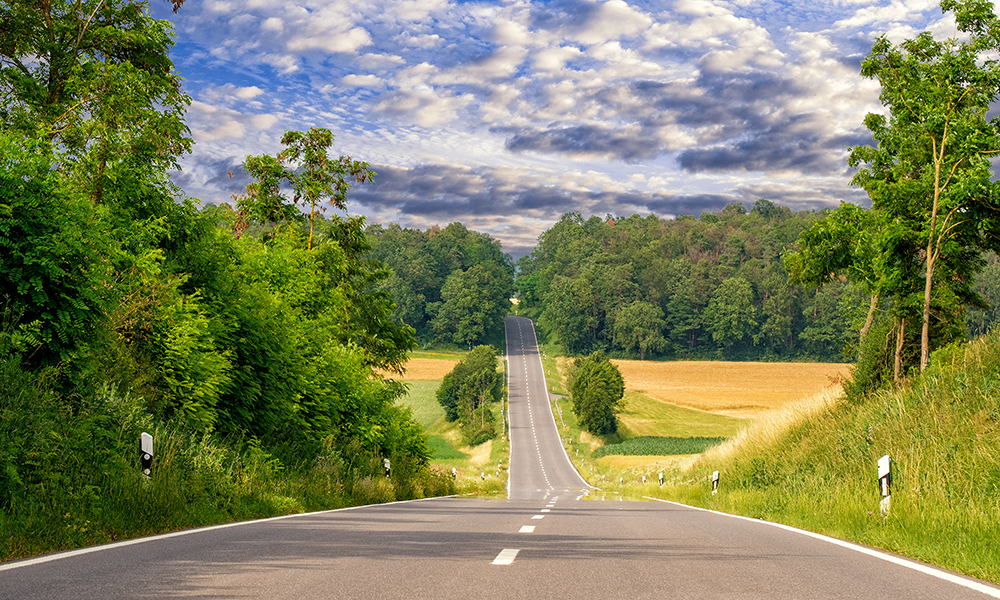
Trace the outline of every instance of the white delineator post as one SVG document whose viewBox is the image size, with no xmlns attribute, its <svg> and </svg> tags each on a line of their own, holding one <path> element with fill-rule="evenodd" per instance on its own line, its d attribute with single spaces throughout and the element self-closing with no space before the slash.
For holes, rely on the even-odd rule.
<svg viewBox="0 0 1000 600">
<path fill-rule="evenodd" d="M 880 502 L 880 511 L 883 516 L 887 515 L 890 509 L 891 497 L 892 471 L 892 460 L 889 455 L 885 455 L 878 460 L 878 477 L 879 487 L 882 498 Z"/>
<path fill-rule="evenodd" d="M 141 464 L 144 475 L 148 478 L 151 473 L 151 462 L 153 455 L 153 439 L 151 435 L 142 431 L 140 440 L 141 444 Z"/>
<path fill-rule="evenodd" d="M 714 495 L 717 493 L 719 484 L 720 474 L 718 470 L 713 472 L 712 479 L 712 494 Z"/>
</svg>

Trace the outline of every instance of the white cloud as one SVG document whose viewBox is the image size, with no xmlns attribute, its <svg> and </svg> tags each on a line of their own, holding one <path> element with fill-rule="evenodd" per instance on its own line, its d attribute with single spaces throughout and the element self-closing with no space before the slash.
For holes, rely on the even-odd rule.
<svg viewBox="0 0 1000 600">
<path fill-rule="evenodd" d="M 342 78 L 341 81 L 344 85 L 351 87 L 358 87 L 376 89 L 384 87 L 384 81 L 376 75 L 361 75 L 351 74 Z"/>
</svg>

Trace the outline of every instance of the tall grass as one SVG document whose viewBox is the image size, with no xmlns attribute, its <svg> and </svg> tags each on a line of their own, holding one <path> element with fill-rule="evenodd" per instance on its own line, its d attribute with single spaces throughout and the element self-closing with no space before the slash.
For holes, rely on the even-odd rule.
<svg viewBox="0 0 1000 600">
<path fill-rule="evenodd" d="M 898 390 L 878 392 L 854 404 L 831 397 L 817 397 L 752 426 L 730 441 L 708 452 L 690 469 L 677 472 L 675 484 L 665 487 L 662 495 L 697 505 L 772 520 L 879 547 L 992 581 L 1000 583 L 1000 556 L 995 547 L 1000 535 L 1000 334 L 994 333 L 968 344 L 951 347 L 933 354 L 931 368 Z M 876 476 L 877 460 L 886 453 L 896 461 L 891 511 L 885 518 L 880 514 Z M 712 496 L 709 479 L 713 470 L 721 472 L 720 492 Z"/>
<path fill-rule="evenodd" d="M 253 439 L 219 439 L 211 435 L 192 433 L 173 424 L 156 422 L 144 409 L 141 400 L 107 387 L 88 398 L 62 399 L 50 394 L 36 377 L 24 372 L 16 360 L 0 361 L 0 561 L 42 553 L 197 526 L 352 505 L 455 493 L 451 474 L 395 459 L 390 480 L 385 477 L 381 459 L 359 447 L 341 448 L 328 447 L 274 456 Z M 154 436 L 154 459 L 149 480 L 140 471 L 139 435 L 145 430 Z"/>
</svg>

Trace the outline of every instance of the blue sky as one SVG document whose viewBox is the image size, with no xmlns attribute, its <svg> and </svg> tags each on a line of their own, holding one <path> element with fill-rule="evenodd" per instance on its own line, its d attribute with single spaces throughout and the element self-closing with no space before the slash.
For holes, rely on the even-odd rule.
<svg viewBox="0 0 1000 600">
<path fill-rule="evenodd" d="M 336 134 L 334 152 L 370 162 L 378 173 L 375 184 L 357 187 L 349 195 L 349 213 L 366 215 L 370 221 L 422 228 L 458 221 L 501 240 L 506 251 L 520 256 L 565 212 L 602 215 L 655 214 L 666 217 L 717 210 L 731 202 L 766 198 L 797 210 L 864 201 L 864 194 L 849 186 L 846 146 L 871 141 L 861 123 L 866 112 L 880 111 L 877 83 L 859 77 L 859 65 L 877 34 L 899 41 L 926 29 L 943 38 L 955 33 L 953 23 L 932 0 L 557 0 L 552 2 L 423 0 L 190 0 L 174 15 L 167 3 L 153 3 L 154 15 L 171 20 L 178 36 L 173 58 L 193 102 L 187 117 L 196 145 L 173 178 L 190 195 L 208 202 L 226 202 L 241 185 L 239 167 L 246 155 L 277 152 L 282 131 L 326 127 Z"/>
</svg>

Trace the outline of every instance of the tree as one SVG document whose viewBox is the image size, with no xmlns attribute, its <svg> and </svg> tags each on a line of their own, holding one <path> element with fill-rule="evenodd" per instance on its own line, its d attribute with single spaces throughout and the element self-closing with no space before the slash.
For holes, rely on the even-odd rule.
<svg viewBox="0 0 1000 600">
<path fill-rule="evenodd" d="M 107 190 L 119 187 L 121 180 L 154 178 L 164 183 L 167 168 L 178 168 L 177 158 L 192 146 L 183 117 L 190 100 L 183 90 L 168 53 L 173 44 L 171 23 L 150 18 L 145 0 L 80 0 L 74 3 L 14 1 L 0 6 L 0 126 L 22 136 L 46 141 L 52 150 L 62 153 L 62 160 L 94 202 L 101 202 Z M 174 0 L 175 11 L 184 0 Z"/>
<path fill-rule="evenodd" d="M 621 410 L 624 393 L 624 382 L 621 374 L 617 367 L 609 361 L 603 352 L 597 351 L 575 362 L 576 372 L 571 388 L 573 400 L 573 410 L 581 427 L 594 435 L 605 435 L 617 431 L 616 414 Z"/>
<path fill-rule="evenodd" d="M 989 118 L 989 110 L 1000 92 L 1000 62 L 994 56 L 1000 48 L 1000 25 L 989 0 L 942 0 L 942 11 L 953 11 L 959 30 L 969 38 L 937 41 L 927 31 L 894 47 L 884 35 L 877 39 L 869 56 L 862 63 L 861 75 L 880 81 L 882 102 L 890 115 L 870 114 L 864 120 L 878 145 L 852 147 L 848 163 L 853 167 L 863 165 L 851 182 L 868 192 L 874 211 L 883 212 L 912 228 L 922 242 L 923 286 L 920 370 L 927 368 L 931 346 L 931 312 L 937 299 L 939 320 L 958 313 L 954 302 L 976 302 L 970 287 L 980 249 L 997 245 L 998 220 L 995 215 L 1000 206 L 996 184 L 992 182 L 989 157 L 1000 152 L 1000 117 Z M 946 269 L 947 276 L 935 278 L 936 271 Z"/>
<path fill-rule="evenodd" d="M 722 347 L 731 348 L 736 342 L 752 338 L 758 325 L 758 312 L 754 302 L 753 289 L 749 282 L 740 277 L 725 279 L 713 294 L 706 310 L 705 319 L 711 330 L 713 339 Z"/>
<path fill-rule="evenodd" d="M 489 406 L 502 398 L 503 377 L 499 371 L 496 356 L 496 349 L 491 346 L 482 345 L 476 347 L 445 376 L 435 397 L 445 410 L 447 421 L 460 421 L 468 442 L 484 441 L 494 436 L 494 418 Z"/>
<path fill-rule="evenodd" d="M 238 199 L 239 213 L 236 229 L 241 234 L 252 221 L 291 221 L 295 205 L 301 204 L 308 207 L 309 232 L 306 247 L 312 249 L 315 223 L 318 211 L 325 211 L 324 201 L 341 210 L 346 208 L 346 194 L 353 184 L 373 182 L 375 174 L 369 164 L 342 155 L 335 159 L 327 155 L 335 137 L 327 128 L 311 128 L 306 132 L 288 131 L 282 136 L 281 143 L 287 147 L 275 157 L 269 155 L 249 156 L 244 163 L 244 169 L 253 180 Z M 280 190 L 282 184 L 290 185 L 293 193 L 292 204 L 286 200 Z"/>
<path fill-rule="evenodd" d="M 478 264 L 465 271 L 457 270 L 449 276 L 441 290 L 442 304 L 431 326 L 441 339 L 461 345 L 470 345 L 480 343 L 501 331 L 503 320 L 509 309 L 509 299 L 512 292 L 513 283 L 500 268 L 486 264 Z"/>
<path fill-rule="evenodd" d="M 646 351 L 661 351 L 666 345 L 666 340 L 663 336 L 664 323 L 663 312 L 659 307 L 647 302 L 637 300 L 618 311 L 615 321 L 614 328 L 616 340 L 627 350 L 638 348 L 640 355 L 640 360 L 645 360 Z"/>
</svg>

